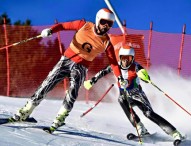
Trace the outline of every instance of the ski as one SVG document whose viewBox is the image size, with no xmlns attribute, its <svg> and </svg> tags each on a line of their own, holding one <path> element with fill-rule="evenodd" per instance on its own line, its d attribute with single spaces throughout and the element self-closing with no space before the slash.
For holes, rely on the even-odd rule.
<svg viewBox="0 0 191 146">
<path fill-rule="evenodd" d="M 127 134 L 127 139 L 130 140 L 138 140 L 140 138 L 138 136 L 132 133 L 128 133 L 130 134 Z M 156 132 L 151 134 L 150 133 L 146 134 L 143 136 L 140 137 L 143 138 L 151 137 L 157 134 Z"/>
<path fill-rule="evenodd" d="M 37 120 L 36 119 L 32 117 L 28 117 L 26 120 L 22 121 L 14 121 L 13 119 L 9 118 L 0 118 L 0 125 L 10 123 L 14 123 L 23 122 L 36 123 L 37 123 Z"/>
<path fill-rule="evenodd" d="M 127 139 L 130 140 L 137 140 L 140 138 L 138 136 L 132 133 L 128 133 L 130 134 L 127 134 Z M 182 142 L 182 140 L 176 139 L 175 141 L 174 139 L 173 145 L 175 146 L 179 146 Z M 144 136 L 140 137 L 143 138 L 144 138 L 154 135 L 155 133 L 151 134 L 148 134 Z"/>
</svg>

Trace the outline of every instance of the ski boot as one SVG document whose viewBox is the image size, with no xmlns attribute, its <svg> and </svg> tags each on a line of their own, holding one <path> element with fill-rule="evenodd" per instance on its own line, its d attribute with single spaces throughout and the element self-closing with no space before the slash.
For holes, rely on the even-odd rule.
<svg viewBox="0 0 191 146">
<path fill-rule="evenodd" d="M 52 127 L 46 127 L 42 129 L 48 133 L 52 134 L 58 127 L 65 125 L 64 121 L 65 123 L 65 119 L 69 114 L 68 115 L 69 111 L 67 109 L 66 110 L 64 106 L 62 106 L 59 111 L 56 118 L 53 122 L 51 126 Z"/>
<path fill-rule="evenodd" d="M 36 105 L 33 104 L 32 101 L 28 101 L 26 105 L 22 108 L 19 110 L 18 111 L 13 117 L 9 118 L 9 121 L 12 122 L 21 121 L 25 121 L 29 116 L 32 112 L 36 106 Z"/>
<path fill-rule="evenodd" d="M 173 141 L 174 146 L 178 146 L 182 141 L 183 139 L 184 141 L 185 137 L 181 135 L 179 131 L 175 130 L 171 135 L 174 139 L 174 143 Z"/>
<path fill-rule="evenodd" d="M 141 137 L 146 136 L 144 135 L 149 135 L 150 134 L 145 127 L 142 122 L 138 122 L 140 123 L 137 123 L 137 129 Z"/>
</svg>

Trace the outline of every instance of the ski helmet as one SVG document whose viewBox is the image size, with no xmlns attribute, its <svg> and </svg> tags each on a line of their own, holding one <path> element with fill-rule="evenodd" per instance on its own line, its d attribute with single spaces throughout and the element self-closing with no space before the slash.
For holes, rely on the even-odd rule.
<svg viewBox="0 0 191 146">
<path fill-rule="evenodd" d="M 121 47 L 119 51 L 119 57 L 122 70 L 123 69 L 127 69 L 131 66 L 134 61 L 135 52 L 133 48 L 126 49 L 126 48 Z M 132 56 L 133 57 L 131 61 L 127 67 L 123 67 L 121 62 L 121 58 L 122 54 L 124 56 Z"/>
<path fill-rule="evenodd" d="M 121 47 L 119 51 L 119 57 L 122 55 L 126 55 L 133 56 L 134 58 L 135 52 L 133 48 L 131 48 L 128 49 Z"/>
<path fill-rule="evenodd" d="M 96 26 L 97 28 L 100 23 L 101 18 L 102 19 L 112 21 L 114 22 L 115 21 L 115 17 L 114 13 L 110 10 L 106 8 L 103 8 L 99 10 L 96 15 Z"/>
</svg>

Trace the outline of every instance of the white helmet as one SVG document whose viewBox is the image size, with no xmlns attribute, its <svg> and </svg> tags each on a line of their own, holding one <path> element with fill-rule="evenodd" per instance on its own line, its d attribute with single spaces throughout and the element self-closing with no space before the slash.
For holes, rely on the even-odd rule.
<svg viewBox="0 0 191 146">
<path fill-rule="evenodd" d="M 133 48 L 126 49 L 121 47 L 119 51 L 119 59 L 121 55 L 127 55 L 135 57 L 133 56 L 135 56 L 135 52 Z"/>
<path fill-rule="evenodd" d="M 96 15 L 96 26 L 97 28 L 99 24 L 101 19 L 109 20 L 114 22 L 115 21 L 115 17 L 114 13 L 110 10 L 106 8 L 103 8 L 99 10 Z"/>
<path fill-rule="evenodd" d="M 120 65 L 122 69 L 127 69 L 133 64 L 134 60 L 135 52 L 133 48 L 127 48 L 129 49 L 121 47 L 119 51 L 119 55 L 120 63 L 121 65 Z M 133 56 L 132 60 L 131 61 L 128 66 L 124 67 L 125 66 L 122 66 L 121 59 L 121 55 L 128 56 Z"/>
</svg>

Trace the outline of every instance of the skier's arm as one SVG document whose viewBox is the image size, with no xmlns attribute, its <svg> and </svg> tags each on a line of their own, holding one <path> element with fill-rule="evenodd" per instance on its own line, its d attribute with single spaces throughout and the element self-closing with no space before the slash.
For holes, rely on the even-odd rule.
<svg viewBox="0 0 191 146">
<path fill-rule="evenodd" d="M 143 81 L 147 83 L 151 82 L 150 81 L 150 76 L 149 76 L 147 71 L 145 71 L 147 70 L 143 68 L 140 64 L 136 63 L 136 71 L 139 78 Z"/>
<path fill-rule="evenodd" d="M 82 20 L 78 20 L 69 22 L 59 23 L 54 25 L 50 28 L 47 28 L 43 30 L 42 29 L 41 36 L 42 37 L 44 38 L 49 36 L 53 33 L 55 33 L 59 31 L 66 30 L 76 30 L 76 31 L 80 29 L 82 27 L 83 27 L 86 22 L 84 19 Z"/>
<path fill-rule="evenodd" d="M 118 78 L 121 76 L 121 71 L 118 64 L 115 54 L 113 45 L 112 45 L 110 41 L 109 44 L 107 48 L 106 49 L 106 54 L 107 56 L 112 69 L 115 76 Z"/>
<path fill-rule="evenodd" d="M 118 85 L 122 88 L 124 89 L 128 83 L 128 81 L 123 79 L 120 68 L 117 61 L 115 54 L 113 45 L 112 45 L 110 41 L 109 44 L 107 48 L 106 49 L 106 53 L 108 58 L 111 65 L 111 67 L 115 76 L 117 77 L 118 81 Z"/>
<path fill-rule="evenodd" d="M 111 71 L 112 73 L 112 69 L 111 66 L 108 66 L 98 72 L 95 76 L 90 79 L 91 80 L 84 81 L 84 87 L 88 90 L 100 79 L 104 76 L 110 73 Z"/>
<path fill-rule="evenodd" d="M 69 22 L 59 23 L 54 25 L 50 28 L 52 32 L 53 33 L 64 30 L 76 30 L 76 31 L 80 29 L 86 22 L 84 19 L 82 20 L 78 20 Z"/>
<path fill-rule="evenodd" d="M 94 85 L 100 78 L 101 78 L 106 75 L 110 73 L 111 71 L 112 73 L 112 69 L 111 66 L 108 66 L 106 67 L 102 70 L 101 70 L 91 79 Z"/>
</svg>

